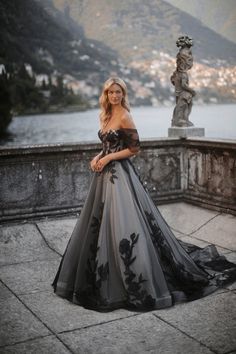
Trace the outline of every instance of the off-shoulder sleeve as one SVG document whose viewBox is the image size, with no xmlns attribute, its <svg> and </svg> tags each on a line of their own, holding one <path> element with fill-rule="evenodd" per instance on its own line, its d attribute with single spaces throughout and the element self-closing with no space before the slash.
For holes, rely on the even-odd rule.
<svg viewBox="0 0 236 354">
<path fill-rule="evenodd" d="M 123 137 L 125 145 L 128 148 L 133 152 L 135 153 L 139 151 L 140 147 L 140 143 L 138 131 L 136 129 L 132 128 L 122 128 Z"/>
</svg>

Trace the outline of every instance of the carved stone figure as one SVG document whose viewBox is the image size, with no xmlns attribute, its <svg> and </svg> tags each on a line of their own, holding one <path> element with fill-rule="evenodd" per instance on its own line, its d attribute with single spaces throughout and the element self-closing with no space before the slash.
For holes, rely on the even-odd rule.
<svg viewBox="0 0 236 354">
<path fill-rule="evenodd" d="M 176 57 L 176 69 L 172 75 L 170 79 L 175 88 L 176 101 L 176 105 L 173 112 L 173 116 L 172 120 L 171 125 L 175 127 L 186 127 L 193 126 L 193 123 L 189 121 L 189 116 L 191 112 L 192 106 L 192 98 L 196 94 L 194 90 L 189 86 L 189 80 L 187 71 L 191 69 L 193 65 L 193 58 L 191 49 L 190 49 L 193 44 L 193 40 L 187 36 L 183 36 L 178 38 L 176 44 L 180 49 Z"/>
</svg>

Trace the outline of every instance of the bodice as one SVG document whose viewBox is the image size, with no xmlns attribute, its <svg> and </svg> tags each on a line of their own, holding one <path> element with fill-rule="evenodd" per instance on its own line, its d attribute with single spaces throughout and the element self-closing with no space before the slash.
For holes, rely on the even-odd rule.
<svg viewBox="0 0 236 354">
<path fill-rule="evenodd" d="M 128 128 L 121 128 L 119 129 L 110 129 L 104 133 L 100 130 L 98 131 L 98 135 L 102 143 L 103 156 L 108 154 L 114 152 L 120 151 L 128 147 L 131 151 L 135 152 L 139 150 L 140 144 L 139 137 L 138 133 L 136 129 Z"/>
</svg>

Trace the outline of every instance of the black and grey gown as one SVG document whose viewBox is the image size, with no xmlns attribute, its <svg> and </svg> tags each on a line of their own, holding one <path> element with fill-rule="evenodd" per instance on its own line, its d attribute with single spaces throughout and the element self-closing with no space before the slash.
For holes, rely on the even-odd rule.
<svg viewBox="0 0 236 354">
<path fill-rule="evenodd" d="M 224 256 L 219 255 L 214 245 L 207 246 L 203 249 L 177 240 L 140 180 L 131 161 L 127 159 L 113 161 L 106 165 L 102 172 L 94 173 L 86 200 L 61 260 L 58 270 L 52 285 L 56 294 L 78 305 L 99 311 L 109 311 L 118 308 L 126 308 L 147 311 L 171 306 L 177 302 L 188 301 L 203 297 L 236 279 L 236 265 L 227 261 Z M 136 129 L 116 129 L 103 133 L 99 131 L 99 136 L 102 142 L 103 152 L 102 156 L 125 148 L 134 149 L 139 147 L 139 137 Z"/>
</svg>

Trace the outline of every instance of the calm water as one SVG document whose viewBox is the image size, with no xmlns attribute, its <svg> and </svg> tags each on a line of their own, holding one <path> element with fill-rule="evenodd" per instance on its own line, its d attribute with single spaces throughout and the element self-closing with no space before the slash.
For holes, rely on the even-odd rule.
<svg viewBox="0 0 236 354">
<path fill-rule="evenodd" d="M 6 141 L 0 140 L 0 145 L 9 145 L 40 144 L 66 142 L 97 141 L 98 121 L 98 110 L 91 110 L 84 112 L 61 114 L 49 114 L 19 117 L 14 118 L 8 129 L 12 136 Z M 205 127 L 205 137 L 229 139 L 236 139 L 236 105 L 212 105 L 210 106 L 194 106 L 190 119 L 196 127 Z M 150 107 L 140 107 L 132 109 L 132 115 L 134 119 L 141 138 L 167 137 L 170 125 L 173 108 L 167 107 L 158 108 Z"/>
</svg>

